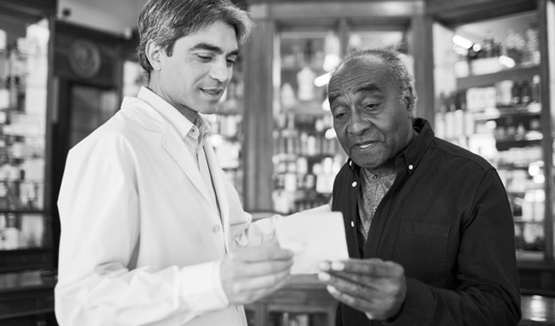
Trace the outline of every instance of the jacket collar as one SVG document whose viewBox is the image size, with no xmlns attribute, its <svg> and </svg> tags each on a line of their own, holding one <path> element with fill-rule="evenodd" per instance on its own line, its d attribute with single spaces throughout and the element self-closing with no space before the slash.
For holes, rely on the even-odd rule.
<svg viewBox="0 0 555 326">
<path fill-rule="evenodd" d="M 413 129 L 419 133 L 403 152 L 401 152 L 395 157 L 394 162 L 397 172 L 404 170 L 410 175 L 416 170 L 425 152 L 425 149 L 430 145 L 434 138 L 434 133 L 429 123 L 424 119 L 420 118 L 416 118 L 413 123 Z M 359 171 L 360 167 L 349 157 L 347 163 L 352 172 Z"/>
</svg>

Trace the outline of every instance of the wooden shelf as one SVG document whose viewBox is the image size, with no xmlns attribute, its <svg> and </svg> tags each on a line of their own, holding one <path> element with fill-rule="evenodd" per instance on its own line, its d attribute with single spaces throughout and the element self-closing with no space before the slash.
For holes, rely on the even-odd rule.
<svg viewBox="0 0 555 326">
<path fill-rule="evenodd" d="M 530 76 L 530 78 L 534 75 L 540 74 L 539 67 L 535 66 L 533 67 L 523 67 L 511 69 L 503 70 L 495 73 L 479 75 L 470 76 L 462 78 L 457 78 L 457 86 L 459 89 L 464 88 L 478 87 L 493 86 L 496 82 L 504 80 L 510 80 L 514 78 L 520 79 L 524 76 Z"/>
<path fill-rule="evenodd" d="M 49 268 L 53 268 L 53 254 L 51 249 L 37 248 L 32 249 L 1 250 L 0 251 L 0 273 L 11 272 L 22 270 Z"/>
</svg>

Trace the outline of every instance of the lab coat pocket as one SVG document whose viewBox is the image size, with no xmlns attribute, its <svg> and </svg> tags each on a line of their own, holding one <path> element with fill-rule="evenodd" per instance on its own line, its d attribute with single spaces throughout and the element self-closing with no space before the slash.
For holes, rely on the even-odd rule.
<svg viewBox="0 0 555 326">
<path fill-rule="evenodd" d="M 450 226 L 407 221 L 402 221 L 394 252 L 394 261 L 401 264 L 404 267 L 406 276 L 415 278 L 422 281 L 435 280 L 446 276 L 447 253 L 448 241 Z"/>
</svg>

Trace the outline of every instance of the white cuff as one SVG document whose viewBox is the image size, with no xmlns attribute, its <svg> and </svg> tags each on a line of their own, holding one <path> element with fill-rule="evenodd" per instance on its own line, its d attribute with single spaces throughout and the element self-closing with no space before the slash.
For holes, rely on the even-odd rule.
<svg viewBox="0 0 555 326">
<path fill-rule="evenodd" d="M 186 302 L 200 314 L 207 311 L 224 309 L 230 304 L 223 288 L 220 275 L 220 269 L 221 261 L 215 261 L 191 266 L 183 268 L 180 272 L 181 276 L 181 297 Z"/>
</svg>

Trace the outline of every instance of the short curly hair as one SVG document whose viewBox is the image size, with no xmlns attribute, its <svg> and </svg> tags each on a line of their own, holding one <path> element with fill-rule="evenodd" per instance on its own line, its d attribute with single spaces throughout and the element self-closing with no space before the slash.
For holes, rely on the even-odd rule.
<svg viewBox="0 0 555 326">
<path fill-rule="evenodd" d="M 412 101 L 409 110 L 413 118 L 416 116 L 416 112 L 417 94 L 414 85 L 414 77 L 409 72 L 399 52 L 387 49 L 362 49 L 351 52 L 347 55 L 340 66 L 338 68 L 347 63 L 353 60 L 357 60 L 369 57 L 375 57 L 380 59 L 388 66 L 394 80 L 400 90 L 400 99 L 408 98 L 412 98 Z"/>
<path fill-rule="evenodd" d="M 146 45 L 151 40 L 163 48 L 168 56 L 172 55 L 174 44 L 179 39 L 197 32 L 201 29 L 217 22 L 224 22 L 235 29 L 238 43 L 243 44 L 248 40 L 253 29 L 254 24 L 248 13 L 228 0 L 149 0 L 142 9 L 138 21 L 138 30 L 140 41 L 137 51 L 138 61 L 149 77 L 153 68 L 146 55 Z"/>
</svg>

